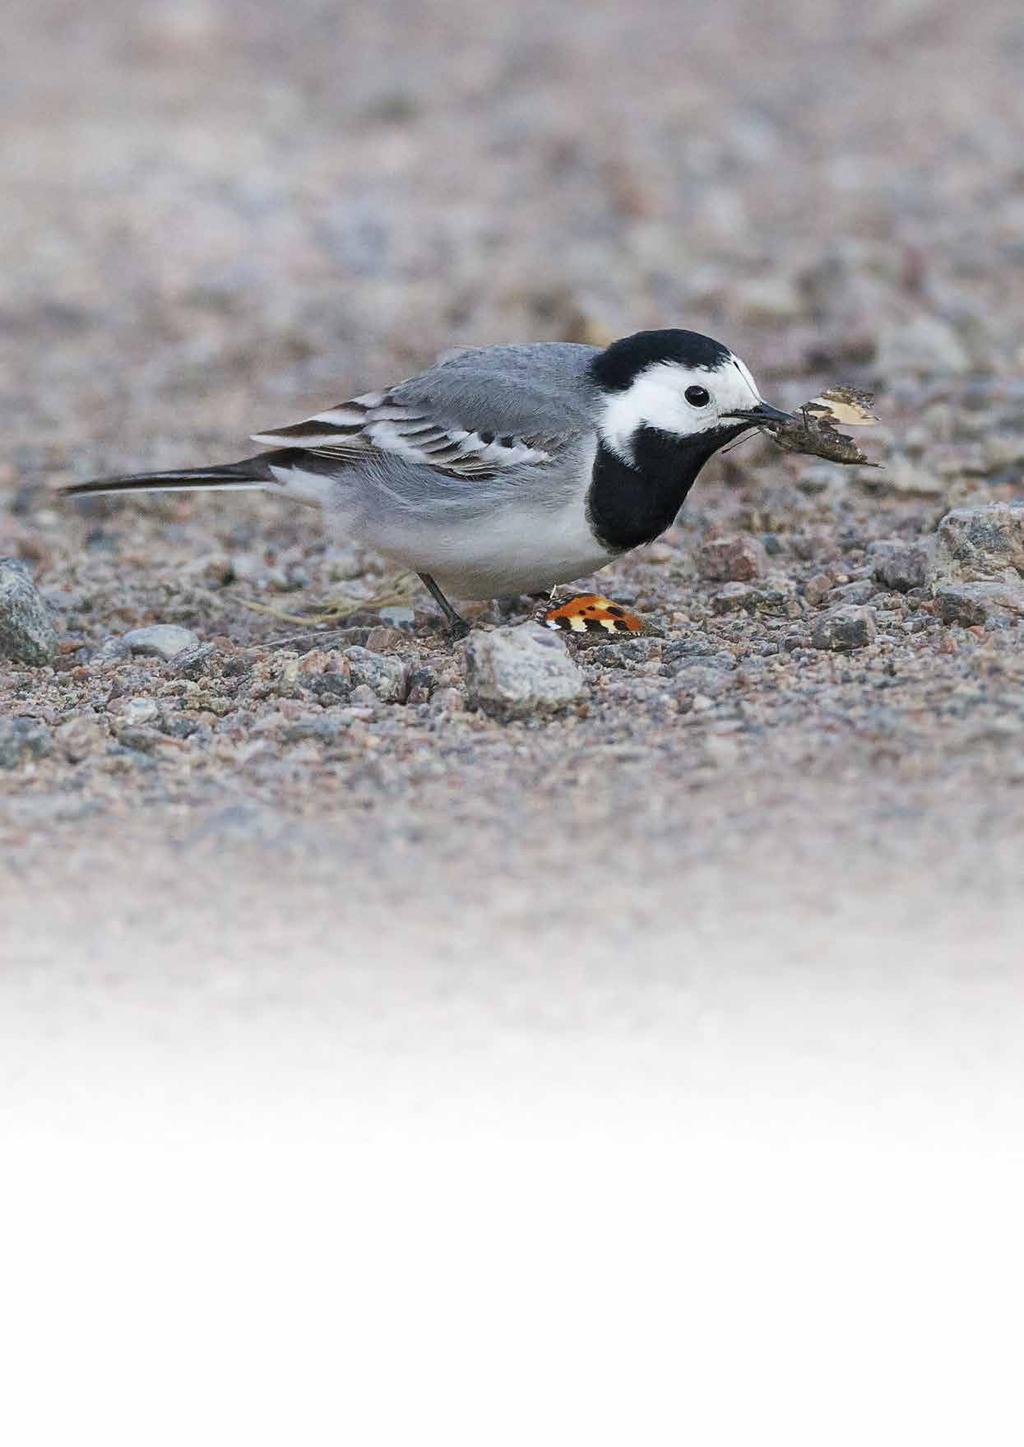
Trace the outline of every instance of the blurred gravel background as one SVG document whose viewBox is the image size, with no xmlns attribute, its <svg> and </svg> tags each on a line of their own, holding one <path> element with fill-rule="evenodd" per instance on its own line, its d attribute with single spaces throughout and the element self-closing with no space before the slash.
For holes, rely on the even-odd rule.
<svg viewBox="0 0 1024 1447">
<path fill-rule="evenodd" d="M 709 1042 L 872 1057 L 858 1000 L 880 998 L 954 1070 L 1012 1058 L 1006 1014 L 1021 956 L 1024 765 L 1024 340 L 1024 13 L 1012 0 L 744 0 L 516 5 L 149 0 L 147 4 L 7 0 L 2 104 L 0 287 L 0 549 L 12 598 L 35 580 L 54 622 L 28 621 L 29 654 L 0 663 L 0 896 L 8 1019 L 70 1038 L 118 1005 L 150 1044 L 227 1019 L 356 1042 L 383 1019 L 387 1049 L 419 1034 L 474 1043 L 603 1033 L 696 1062 Z M 534 338 L 601 341 L 646 326 L 681 324 L 719 334 L 748 360 L 772 400 L 796 404 L 831 380 L 877 389 L 879 472 L 787 458 L 757 440 L 711 467 L 670 535 L 598 580 L 661 621 L 664 637 L 566 654 L 567 697 L 529 693 L 516 718 L 442 641 L 426 601 L 352 614 L 332 635 L 244 606 L 254 602 L 297 617 L 333 595 L 364 602 L 387 581 L 377 562 L 265 498 L 214 497 L 61 504 L 56 487 L 97 473 L 243 456 L 248 433 L 416 370 L 448 345 Z M 10 1078 L 31 1093 L 42 1067 L 26 1045 Z M 483 628 L 520 620 L 513 606 L 481 610 Z M 782 1000 L 824 1003 L 794 1025 Z"/>
</svg>

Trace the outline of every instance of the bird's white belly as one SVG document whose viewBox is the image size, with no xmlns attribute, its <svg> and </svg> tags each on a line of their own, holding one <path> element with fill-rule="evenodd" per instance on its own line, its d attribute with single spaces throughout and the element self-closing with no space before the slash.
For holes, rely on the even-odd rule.
<svg viewBox="0 0 1024 1447">
<path fill-rule="evenodd" d="M 470 493 L 465 505 L 429 506 L 411 492 L 382 496 L 372 484 L 350 487 L 345 476 L 319 476 L 288 468 L 274 471 L 287 493 L 297 500 L 322 503 L 333 531 L 344 538 L 358 538 L 402 567 L 433 576 L 442 590 L 456 598 L 478 599 L 545 590 L 558 583 L 569 582 L 607 564 L 614 556 L 595 539 L 586 515 L 586 493 L 589 482 L 589 458 L 585 458 L 577 480 L 559 487 L 559 479 L 542 478 L 543 492 L 535 491 L 536 484 L 518 482 L 484 497 Z M 461 485 L 473 489 L 472 481 Z"/>
<path fill-rule="evenodd" d="M 579 498 L 558 508 L 528 506 L 525 500 L 514 507 L 495 508 L 492 513 L 451 520 L 447 527 L 418 530 L 415 537 L 379 539 L 375 545 L 404 566 L 433 576 L 443 591 L 457 598 L 478 599 L 545 590 L 558 583 L 568 582 L 607 564 L 612 556 L 594 537 Z"/>
</svg>

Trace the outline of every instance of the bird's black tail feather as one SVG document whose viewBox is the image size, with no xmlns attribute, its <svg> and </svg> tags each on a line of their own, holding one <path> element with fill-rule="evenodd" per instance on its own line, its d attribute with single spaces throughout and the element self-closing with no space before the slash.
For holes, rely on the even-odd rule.
<svg viewBox="0 0 1024 1447">
<path fill-rule="evenodd" d="M 160 471 L 102 478 L 71 485 L 62 490 L 65 496 L 111 495 L 122 493 L 168 491 L 265 489 L 276 484 L 267 460 L 275 454 L 264 453 L 235 463 L 189 469 Z"/>
</svg>

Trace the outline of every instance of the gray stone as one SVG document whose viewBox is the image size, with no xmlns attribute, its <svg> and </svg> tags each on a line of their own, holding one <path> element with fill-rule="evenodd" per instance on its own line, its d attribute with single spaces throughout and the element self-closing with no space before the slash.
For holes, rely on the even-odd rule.
<svg viewBox="0 0 1024 1447">
<path fill-rule="evenodd" d="M 958 508 L 946 514 L 939 524 L 935 555 L 934 577 L 938 581 L 1015 580 L 1024 575 L 1024 504 L 1000 503 Z"/>
<path fill-rule="evenodd" d="M 64 720 L 56 731 L 56 741 L 61 752 L 70 763 L 79 763 L 105 745 L 109 730 L 107 722 L 103 717 L 89 712 Z"/>
<path fill-rule="evenodd" d="M 873 578 L 885 587 L 900 592 L 906 592 L 924 586 L 928 576 L 930 563 L 930 548 L 924 543 L 893 541 L 872 542 L 868 549 L 868 558 L 872 565 Z"/>
<path fill-rule="evenodd" d="M 123 638 L 112 636 L 103 640 L 93 653 L 90 661 L 98 665 L 121 662 L 131 656 L 131 650 Z"/>
<path fill-rule="evenodd" d="M 811 577 L 806 584 L 804 592 L 807 602 L 812 606 L 817 607 L 824 601 L 834 585 L 832 577 L 825 573 L 820 573 Z"/>
<path fill-rule="evenodd" d="M 532 622 L 513 627 L 471 634 L 465 648 L 467 694 L 470 704 L 500 718 L 525 718 L 554 714 L 571 706 L 585 694 L 586 688 L 583 674 L 568 652 L 564 641 L 558 634 Z"/>
<path fill-rule="evenodd" d="M 811 641 L 814 648 L 835 651 L 852 651 L 866 646 L 875 640 L 876 630 L 874 618 L 870 609 L 864 607 L 846 606 L 830 612 L 819 618 L 813 627 Z"/>
<path fill-rule="evenodd" d="M 604 643 L 589 647 L 581 652 L 580 659 L 583 665 L 627 670 L 656 661 L 660 664 L 662 653 L 662 639 L 639 637 L 612 643 Z"/>
<path fill-rule="evenodd" d="M 447 687 L 436 690 L 432 695 L 430 701 L 431 713 L 443 715 L 462 711 L 466 705 L 465 696 L 457 689 L 453 687 Z"/>
<path fill-rule="evenodd" d="M 396 656 L 380 654 L 359 646 L 346 648 L 344 654 L 349 663 L 351 682 L 355 688 L 367 686 L 379 700 L 390 703 L 399 702 L 404 698 L 406 671 L 402 660 Z"/>
<path fill-rule="evenodd" d="M 763 544 L 755 538 L 737 535 L 707 540 L 700 549 L 698 555 L 698 567 L 701 576 L 710 580 L 748 582 L 765 574 L 768 567 L 768 556 Z"/>
<path fill-rule="evenodd" d="M 0 563 L 0 657 L 32 666 L 42 666 L 53 662 L 58 650 L 58 641 L 46 603 L 35 586 L 30 571 L 24 563 L 12 558 L 1 558 Z"/>
<path fill-rule="evenodd" d="M 0 768 L 10 769 L 29 761 L 44 758 L 53 751 L 53 737 L 49 728 L 34 719 L 26 718 L 0 719 Z"/>
<path fill-rule="evenodd" d="M 199 647 L 200 640 L 193 631 L 176 625 L 166 624 L 157 624 L 132 631 L 124 635 L 124 641 L 134 655 L 156 657 L 169 661 L 186 652 L 190 652 Z"/>
<path fill-rule="evenodd" d="M 714 614 L 719 615 L 742 610 L 753 611 L 755 604 L 755 590 L 745 583 L 739 582 L 728 582 L 711 599 L 711 609 Z"/>
<path fill-rule="evenodd" d="M 791 579 L 779 577 L 768 581 L 752 589 L 752 600 L 753 611 L 759 614 L 777 617 L 794 618 L 800 615 L 801 607 L 795 584 Z"/>
<path fill-rule="evenodd" d="M 953 327 L 939 316 L 922 314 L 907 321 L 893 321 L 882 330 L 878 338 L 876 361 L 880 371 L 885 375 L 908 373 L 919 375 L 962 374 L 970 370 L 971 362 L 967 351 Z"/>
<path fill-rule="evenodd" d="M 145 697 L 138 696 L 123 700 L 115 701 L 114 707 L 118 715 L 126 725 L 140 726 L 152 722 L 159 717 L 160 709 L 159 705 L 155 700 Z"/>
<path fill-rule="evenodd" d="M 971 583 L 950 583 L 938 585 L 935 590 L 935 612 L 944 624 L 958 623 L 966 627 L 982 625 L 1024 616 L 1024 584 L 1018 582 L 982 581 Z"/>
<path fill-rule="evenodd" d="M 171 670 L 175 676 L 196 680 L 206 673 L 217 651 L 213 644 L 200 644 L 174 655 L 170 661 L 173 666 Z"/>
<path fill-rule="evenodd" d="M 335 743 L 343 733 L 351 727 L 351 719 L 336 712 L 329 714 L 312 715 L 289 722 L 282 732 L 282 738 L 285 743 L 305 742 L 310 739 L 328 744 Z"/>
<path fill-rule="evenodd" d="M 860 605 L 868 602 L 877 591 L 876 585 L 872 579 L 858 579 L 838 586 L 831 590 L 830 599 L 834 605 Z"/>
</svg>

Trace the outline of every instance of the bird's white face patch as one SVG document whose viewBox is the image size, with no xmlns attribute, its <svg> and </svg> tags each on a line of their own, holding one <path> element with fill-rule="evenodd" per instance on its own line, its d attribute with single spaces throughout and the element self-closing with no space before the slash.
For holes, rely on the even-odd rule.
<svg viewBox="0 0 1024 1447">
<path fill-rule="evenodd" d="M 645 426 L 683 437 L 697 435 L 727 424 L 729 413 L 755 408 L 762 400 L 748 368 L 738 358 L 730 357 L 719 369 L 690 368 L 673 361 L 658 362 L 642 370 L 626 390 L 608 395 L 598 430 L 604 442 L 625 461 L 632 461 L 633 440 L 638 429 Z M 687 391 L 696 388 L 703 389 L 709 400 L 687 399 Z"/>
</svg>

